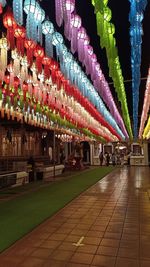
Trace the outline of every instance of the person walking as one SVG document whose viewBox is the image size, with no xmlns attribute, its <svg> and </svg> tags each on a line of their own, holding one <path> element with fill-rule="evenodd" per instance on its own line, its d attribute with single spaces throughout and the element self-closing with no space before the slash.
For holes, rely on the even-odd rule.
<svg viewBox="0 0 150 267">
<path fill-rule="evenodd" d="M 112 155 L 112 165 L 115 166 L 116 164 L 116 157 L 114 153 Z"/>
<path fill-rule="evenodd" d="M 103 158 L 103 153 L 102 151 L 99 155 L 100 165 L 101 167 L 103 165 L 103 161 L 104 157 Z"/>
<path fill-rule="evenodd" d="M 106 158 L 106 166 L 109 166 L 110 157 L 108 152 L 107 151 Z"/>
</svg>

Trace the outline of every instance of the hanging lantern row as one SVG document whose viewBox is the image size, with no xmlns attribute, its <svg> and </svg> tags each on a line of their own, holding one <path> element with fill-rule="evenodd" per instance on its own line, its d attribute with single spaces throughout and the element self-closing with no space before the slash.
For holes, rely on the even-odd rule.
<svg viewBox="0 0 150 267">
<path fill-rule="evenodd" d="M 137 139 L 138 133 L 138 116 L 139 96 L 139 90 L 141 78 L 140 70 L 141 64 L 141 48 L 143 31 L 142 26 L 142 21 L 144 17 L 143 14 L 147 4 L 147 0 L 141 0 L 137 1 L 133 0 L 129 0 L 130 2 L 130 7 L 129 20 L 131 25 L 130 28 L 130 33 L 131 53 L 131 60 L 132 80 L 132 87 L 133 107 L 133 121 L 134 127 L 133 125 L 134 131 L 134 135 Z"/>
<path fill-rule="evenodd" d="M 14 59 L 14 65 L 11 64 L 7 65 L 7 69 L 10 73 L 10 75 L 5 76 L 1 74 L 2 79 L 4 79 L 6 84 L 9 84 L 9 86 L 14 86 L 16 94 L 17 92 L 17 88 L 20 83 L 23 88 L 27 87 L 28 89 L 27 91 L 31 94 L 33 90 L 34 92 L 34 96 L 33 96 L 36 100 L 37 101 L 42 100 L 42 104 L 46 104 L 47 98 L 48 97 L 46 89 L 43 84 L 42 81 L 44 80 L 42 76 L 43 76 L 42 73 L 39 77 L 41 82 L 38 82 L 37 77 L 34 81 L 37 84 L 33 86 L 32 82 L 33 78 L 28 76 L 28 71 L 27 69 L 28 65 L 23 63 L 26 62 L 25 58 L 24 57 L 24 62 L 19 63 L 18 60 L 19 55 L 17 55 L 17 53 L 13 51 L 12 54 L 12 58 Z M 57 70 L 56 74 L 55 72 L 55 78 L 53 75 L 53 78 L 57 79 L 57 84 L 61 85 L 60 84 L 59 78 L 63 78 L 63 82 L 67 82 L 66 90 L 67 92 L 69 88 L 70 92 L 69 86 L 68 82 L 64 80 L 61 73 Z M 93 115 L 97 115 L 96 114 L 92 108 L 92 106 L 89 106 L 87 100 L 85 104 L 82 98 L 81 101 L 84 106 L 89 109 L 90 112 L 93 112 Z M 56 106 L 55 99 L 56 91 L 55 94 L 50 96 L 49 94 L 50 101 L 52 100 L 51 106 L 53 107 Z M 100 117 L 100 122 L 101 122 L 110 128 L 113 133 L 117 135 L 113 129 Z M 89 122 L 88 120 L 89 114 L 87 115 L 86 113 L 86 126 L 91 125 L 91 121 Z M 99 131 L 99 134 L 104 135 L 104 132 L 107 130 L 103 128 L 103 131 Z M 14 76 L 17 72 L 21 80 L 19 82 L 19 78 Z M 95 119 L 93 125 L 97 125 L 97 127 L 99 127 L 97 123 L 98 123 Z M 10 92 L 12 98 L 15 96 L 15 93 Z M 5 38 L 4 37 L 1 39 L 1 43 L 3 43 Z M 18 62 L 21 69 L 20 68 L 19 74 L 18 71 Z M 26 81 L 25 80 L 28 82 L 28 86 L 22 82 Z M 79 123 L 81 123 L 81 119 L 77 119 L 79 120 L 78 126 L 79 125 L 81 125 Z M 79 110 L 84 109 L 80 105 Z M 111 136 L 111 134 L 108 130 L 108 135 Z M 17 65 L 15 65 L 16 64 L 15 60 L 17 59 Z M 2 46 L 1 48 L 1 52 L 3 50 Z M 0 71 L 4 73 L 4 70 Z M 61 96 L 56 97 L 59 99 L 60 97 Z M 82 97 L 83 96 L 81 95 L 80 99 Z M 61 107 L 61 103 L 59 103 L 60 105 Z M 63 99 L 62 104 L 64 101 Z M 33 67 L 32 70 L 33 72 Z M 69 113 L 70 115 L 70 110 Z M 84 124 L 85 126 L 85 121 Z"/>
<path fill-rule="evenodd" d="M 97 0 L 91 0 L 95 10 L 97 25 L 97 32 L 100 37 L 100 44 L 101 48 L 105 48 L 108 62 L 109 72 L 109 76 L 112 78 L 114 86 L 115 89 L 118 97 L 118 99 L 121 103 L 122 112 L 124 121 L 130 137 L 131 139 L 133 136 L 131 126 L 130 118 L 128 108 L 125 90 L 123 77 L 117 49 L 116 44 L 116 40 L 114 36 L 115 30 L 115 26 L 111 22 L 112 13 L 109 7 L 107 6 L 108 2 L 107 0 L 102 0 L 100 4 L 99 4 Z"/>
<path fill-rule="evenodd" d="M 150 140 L 150 115 L 146 126 L 144 130 L 143 137 L 143 138 L 148 140 L 149 138 Z"/>
<path fill-rule="evenodd" d="M 140 125 L 139 136 L 140 140 L 142 137 L 143 131 L 146 120 L 147 122 L 148 117 L 148 113 L 150 109 L 150 67 L 149 69 L 148 76 L 147 80 L 145 93 L 144 100 L 143 108 L 142 113 Z"/>
<path fill-rule="evenodd" d="M 97 58 L 93 51 L 93 47 L 89 45 L 90 41 L 88 36 L 84 27 L 82 27 L 82 22 L 80 17 L 76 14 L 75 9 L 75 0 L 64 0 L 66 1 L 60 0 L 58 1 L 56 0 L 55 3 L 56 19 L 58 26 L 61 26 L 64 20 L 64 33 L 67 39 L 71 41 L 71 49 L 72 53 L 77 52 L 79 61 L 83 63 L 81 64 L 85 67 L 87 75 L 91 74 L 90 75 L 93 82 L 95 88 L 99 93 L 110 110 L 111 113 L 117 122 L 119 126 L 124 133 L 127 138 L 128 136 L 122 118 L 119 113 L 113 98 L 111 91 L 107 82 L 102 72 L 100 65 L 97 61 Z M 120 76 L 120 64 L 115 60 L 117 57 L 117 52 L 114 39 L 112 40 L 114 32 L 114 26 L 110 23 L 109 29 L 105 34 L 105 40 L 103 36 L 103 38 L 106 42 L 110 42 L 108 48 L 110 61 L 109 59 L 109 68 L 111 62 L 111 67 L 113 71 L 111 71 L 112 75 L 109 76 L 113 77 L 113 74 L 116 70 L 115 78 L 114 76 L 114 81 L 118 95 L 118 98 L 121 103 L 122 107 L 122 111 L 125 123 L 131 138 L 132 134 L 128 110 L 125 92 L 123 82 Z M 108 38 L 106 38 L 107 33 Z M 107 30 L 107 28 L 103 27 Z"/>
<path fill-rule="evenodd" d="M 74 138 L 74 140 L 82 140 L 90 142 L 91 141 L 96 140 L 94 135 L 90 134 L 86 131 L 86 136 L 82 131 L 76 130 L 69 122 L 65 121 L 62 120 L 59 116 L 46 111 L 46 115 L 44 110 L 41 112 L 39 109 L 36 113 L 33 109 L 34 103 L 28 102 L 25 103 L 27 112 L 18 106 L 20 105 L 16 103 L 16 107 L 10 105 L 10 100 L 8 96 L 7 95 L 7 99 L 5 96 L 5 92 L 4 88 L 2 91 L 0 88 L 0 109 L 1 117 L 4 118 L 4 114 L 6 114 L 8 119 L 10 119 L 10 116 L 13 121 L 15 117 L 16 117 L 18 121 L 22 121 L 23 123 L 23 117 L 25 122 L 36 127 L 52 130 L 55 128 L 55 130 L 61 134 L 61 133 L 65 134 Z M 100 142 L 105 141 L 101 138 L 97 138 Z M 66 127 L 70 127 L 67 130 Z"/>
<path fill-rule="evenodd" d="M 63 37 L 58 33 L 54 31 L 54 27 L 52 23 L 48 20 L 44 20 L 45 14 L 42 8 L 40 11 L 40 7 L 38 2 L 34 0 L 25 0 L 24 3 L 24 10 L 27 15 L 26 26 L 27 37 L 30 39 L 34 40 L 36 42 L 40 42 L 37 38 L 38 34 L 38 28 L 42 29 L 42 32 L 45 36 L 45 47 L 46 55 L 50 57 L 54 56 L 53 55 L 53 44 L 56 48 L 57 55 L 58 55 L 60 51 L 58 50 L 63 46 Z M 116 125 L 116 129 L 120 127 L 125 137 L 128 138 L 128 135 L 126 130 L 122 119 L 116 107 L 110 91 L 108 85 L 104 79 L 103 78 L 101 74 L 100 68 L 94 59 L 94 55 L 96 57 L 91 51 L 90 46 L 88 46 L 88 57 L 92 57 L 91 66 L 89 67 L 93 70 L 94 76 L 98 70 L 98 78 L 97 83 L 99 87 L 100 89 L 101 87 L 101 94 L 103 98 L 107 98 L 107 104 L 113 116 L 117 122 Z M 79 16 L 75 16 L 75 17 L 71 19 L 71 23 L 73 30 L 74 41 L 78 36 L 78 31 L 75 29 L 78 29 L 81 23 L 81 18 L 80 20 Z M 40 27 L 36 25 L 38 20 L 37 15 L 40 21 Z M 40 32 L 41 39 L 40 43 L 42 43 L 42 36 Z M 75 41 L 72 45 L 72 46 L 76 46 Z M 83 35 L 81 31 L 81 40 Z M 85 42 L 86 45 L 88 45 L 88 42 Z M 113 128 L 115 123 L 112 123 Z M 16 12 L 14 7 L 14 13 Z M 60 56 L 58 60 L 61 60 Z M 96 79 L 95 81 L 95 86 L 96 84 Z M 94 65 L 97 64 L 97 66 Z M 68 4 L 69 6 L 69 1 Z M 86 64 L 87 66 L 87 61 Z"/>
<path fill-rule="evenodd" d="M 28 62 L 31 66 L 33 59 L 33 54 L 36 58 L 36 66 L 38 70 L 39 74 L 41 72 L 44 53 L 43 49 L 40 45 L 36 45 L 34 41 L 24 39 L 25 47 L 27 50 L 27 54 Z M 120 136 L 124 139 L 124 136 L 120 130 L 118 126 L 114 120 L 106 109 L 102 101 L 100 100 L 100 110 L 107 121 L 107 119 L 110 119 L 111 121 L 113 129 L 114 127 Z M 54 33 L 52 41 L 57 47 L 57 49 L 60 57 L 61 55 L 62 57 L 62 50 L 60 50 L 60 44 L 62 44 L 62 42 L 61 35 L 57 33 Z M 13 21 L 13 17 L 11 12 L 10 11 L 6 13 L 4 17 L 4 25 L 7 25 L 6 20 L 7 22 L 8 17 L 11 18 L 11 25 L 14 25 Z M 92 95 L 93 104 L 95 104 L 94 94 L 92 93 L 96 93 L 95 98 L 97 98 L 98 105 L 99 103 L 99 99 L 100 99 L 97 93 L 95 91 L 93 87 L 92 88 L 92 92 L 91 92 L 93 96 Z M 90 101 L 91 96 L 88 92 L 88 88 L 85 88 L 85 97 L 86 95 L 89 99 Z M 8 40 L 11 46 L 12 41 L 11 43 L 9 36 L 11 35 L 8 35 Z M 16 24 L 13 29 L 14 32 L 16 29 Z M 63 44 L 61 48 L 65 46 Z M 53 66 L 54 67 L 55 67 L 54 63 Z M 88 83 L 87 77 L 86 79 L 87 81 Z M 18 26 L 20 27 L 19 29 L 22 27 Z M 53 72 L 53 70 L 50 71 Z M 14 40 L 13 43 L 14 45 Z M 76 75 L 77 77 L 77 72 Z"/>
<path fill-rule="evenodd" d="M 12 86 L 13 84 L 17 86 L 18 88 L 18 78 L 13 75 L 18 75 L 23 83 L 24 82 L 28 82 L 29 93 L 30 92 L 31 93 L 33 89 L 33 84 L 35 84 L 34 89 L 40 88 L 40 90 L 38 90 L 38 97 L 42 98 L 42 92 L 45 99 L 44 101 L 45 101 L 47 96 L 46 95 L 47 93 L 44 86 L 48 87 L 48 83 L 47 85 L 43 83 L 44 79 L 44 74 L 41 74 L 37 77 L 39 77 L 40 81 L 37 79 L 36 68 L 31 67 L 32 74 L 33 75 L 29 77 L 28 72 L 28 67 L 26 59 L 22 61 L 21 56 L 19 60 L 19 55 L 14 51 L 12 51 L 12 57 L 14 60 L 14 64 L 9 64 L 7 68 L 7 69 L 10 73 L 10 75 L 9 76 L 5 76 L 5 81 L 6 83 Z M 120 138 L 116 133 L 112 127 L 106 122 L 104 120 L 100 114 L 94 108 L 89 101 L 84 99 L 84 98 L 78 90 L 70 86 L 68 81 L 66 81 L 58 69 L 55 69 L 55 75 L 53 72 L 52 76 L 52 79 L 60 88 L 62 84 L 68 94 L 69 97 L 74 97 L 95 119 L 101 123 L 106 127 L 114 134 L 119 138 Z M 4 71 L 4 69 L 1 73 L 1 79 L 3 79 L 4 81 L 4 73 L 3 76 Z M 50 84 L 51 84 L 51 79 L 50 81 L 46 81 Z M 25 88 L 25 83 L 21 85 Z M 6 38 L 2 38 L 1 40 L 5 39 Z M 38 99 L 36 95 L 37 100 L 38 102 Z M 1 47 L 1 51 L 3 50 Z M 55 97 L 52 98 L 55 99 Z"/>
<path fill-rule="evenodd" d="M 60 94 L 58 98 L 55 89 L 51 89 L 51 95 L 48 96 L 45 92 L 41 93 L 40 87 L 35 86 L 31 88 L 29 84 L 22 84 L 23 91 L 19 90 L 19 85 L 20 81 L 16 76 L 15 78 L 13 88 L 10 87 L 10 76 L 7 75 L 4 80 L 7 86 L 2 89 L 3 97 L 3 103 L 6 107 L 6 105 L 14 105 L 18 106 L 19 105 L 14 103 L 17 99 L 20 102 L 20 106 L 25 113 L 31 113 L 28 111 L 32 111 L 32 115 L 34 115 L 42 109 L 43 106 L 45 110 L 53 109 L 54 113 L 58 113 L 58 116 L 61 116 L 62 119 L 66 119 L 79 128 L 87 128 L 91 133 L 104 137 L 108 141 L 117 141 L 118 139 L 112 137 L 112 136 L 108 130 L 102 127 L 91 117 L 87 113 L 78 103 L 74 102 L 73 107 L 69 105 L 69 101 L 65 102 L 65 96 L 63 100 L 64 107 L 59 100 Z M 31 104 L 30 108 L 25 104 L 30 103 Z M 108 136 L 104 133 L 107 132 Z M 65 104 L 67 104 L 66 109 Z M 49 103 L 49 106 L 46 104 Z M 37 99 L 38 96 L 38 101 Z"/>
<path fill-rule="evenodd" d="M 71 53 L 68 52 L 66 53 L 63 45 L 58 44 L 58 52 L 57 54 L 60 59 L 60 68 L 65 77 L 71 81 L 71 83 L 78 87 L 81 92 L 85 97 L 89 99 L 89 100 L 93 105 L 97 107 L 98 110 L 109 124 L 113 127 L 122 138 L 124 140 L 126 136 L 126 132 L 122 132 L 119 127 L 117 123 L 109 112 L 106 108 L 105 105 L 99 95 L 95 90 L 93 86 L 79 66 L 72 57 Z"/>
</svg>

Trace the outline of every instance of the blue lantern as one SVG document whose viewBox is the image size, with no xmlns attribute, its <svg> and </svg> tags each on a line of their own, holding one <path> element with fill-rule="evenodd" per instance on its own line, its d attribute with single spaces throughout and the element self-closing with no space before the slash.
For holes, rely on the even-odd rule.
<svg viewBox="0 0 150 267">
<path fill-rule="evenodd" d="M 16 21 L 19 25 L 22 25 L 23 23 L 23 0 L 13 0 L 13 11 L 14 17 Z"/>
<path fill-rule="evenodd" d="M 45 36 L 45 51 L 47 56 L 49 57 L 53 57 L 53 50 L 52 39 L 52 35 L 54 32 L 54 28 L 53 23 L 49 22 L 51 21 L 45 20 L 42 24 L 42 31 Z"/>
<path fill-rule="evenodd" d="M 45 18 L 45 11 L 41 8 L 39 4 L 37 3 L 35 10 L 34 16 L 35 24 L 34 39 L 34 40 L 39 42 L 42 46 L 42 23 Z"/>
<path fill-rule="evenodd" d="M 60 33 L 56 32 L 54 32 L 52 36 L 52 43 L 54 46 L 58 46 L 63 43 L 63 37 Z"/>
<path fill-rule="evenodd" d="M 61 45 L 62 45 L 64 40 L 63 41 L 63 36 L 59 33 L 58 32 L 54 32 L 52 35 L 52 43 L 56 48 L 56 53 L 59 58 L 60 61 L 60 56 L 59 52 L 60 50 L 59 49 Z"/>
<path fill-rule="evenodd" d="M 26 34 L 28 39 L 33 39 L 33 35 L 35 24 L 35 22 L 34 15 L 37 3 L 36 0 L 25 0 L 24 5 L 24 10 L 27 15 L 26 26 Z"/>
<path fill-rule="evenodd" d="M 42 21 L 43 21 L 45 17 L 45 13 L 44 11 L 37 2 L 36 0 L 25 0 L 24 5 L 24 10 L 27 15 L 26 28 L 27 38 L 34 40 L 36 42 L 40 42 L 41 45 L 42 43 Z"/>
</svg>

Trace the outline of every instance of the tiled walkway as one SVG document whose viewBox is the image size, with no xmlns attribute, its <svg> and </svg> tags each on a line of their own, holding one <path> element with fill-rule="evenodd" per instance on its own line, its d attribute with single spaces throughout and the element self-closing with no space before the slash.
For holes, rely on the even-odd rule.
<svg viewBox="0 0 150 267">
<path fill-rule="evenodd" d="M 0 267 L 87 267 L 91 266 L 108 267 L 150 267 L 150 168 L 146 167 L 127 167 L 115 171 L 111 174 L 107 176 L 73 201 L 53 217 L 38 227 L 31 233 L 15 244 L 9 249 L 0 255 Z"/>
</svg>

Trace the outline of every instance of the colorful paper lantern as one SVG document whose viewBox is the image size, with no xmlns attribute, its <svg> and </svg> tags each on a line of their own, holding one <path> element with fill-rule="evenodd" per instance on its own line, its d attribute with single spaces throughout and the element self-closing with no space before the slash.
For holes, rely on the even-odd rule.
<svg viewBox="0 0 150 267">
<path fill-rule="evenodd" d="M 77 43 L 78 31 L 81 26 L 81 20 L 80 16 L 76 15 L 72 15 L 70 23 L 71 27 L 72 36 L 71 41 L 71 49 L 72 53 L 75 53 L 77 49 Z"/>
<path fill-rule="evenodd" d="M 0 68 L 2 71 L 4 76 L 5 69 L 6 71 L 7 63 L 7 58 L 8 44 L 7 39 L 4 37 L 3 36 L 0 40 L 0 51 L 1 49 L 0 58 Z"/>
<path fill-rule="evenodd" d="M 13 0 L 13 12 L 15 20 L 19 25 L 22 25 L 23 23 L 23 0 Z"/>
<path fill-rule="evenodd" d="M 44 57 L 44 49 L 39 45 L 37 45 L 34 51 L 34 55 L 36 58 L 36 66 L 39 74 L 40 73 L 42 72 L 42 61 Z"/>
<path fill-rule="evenodd" d="M 24 44 L 26 32 L 24 28 L 25 27 L 17 26 L 16 27 L 14 31 L 14 36 L 16 37 L 17 41 L 17 49 L 18 53 L 22 56 L 24 55 Z"/>
<path fill-rule="evenodd" d="M 53 50 L 52 39 L 52 35 L 54 32 L 54 27 L 52 23 L 50 21 L 46 20 L 42 23 L 42 31 L 45 36 L 45 52 L 48 57 L 53 57 Z"/>
<path fill-rule="evenodd" d="M 14 31 L 17 25 L 14 19 L 13 14 L 9 8 L 8 11 L 4 14 L 3 19 L 3 23 L 4 25 L 7 29 L 7 39 L 11 49 L 14 49 L 15 45 L 14 40 Z"/>
<path fill-rule="evenodd" d="M 32 40 L 25 40 L 24 44 L 27 51 L 27 59 L 30 66 L 32 65 L 33 61 L 33 56 L 34 50 L 36 47 L 36 43 Z"/>
</svg>

